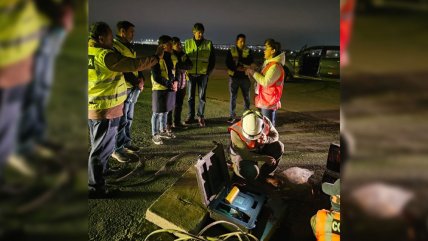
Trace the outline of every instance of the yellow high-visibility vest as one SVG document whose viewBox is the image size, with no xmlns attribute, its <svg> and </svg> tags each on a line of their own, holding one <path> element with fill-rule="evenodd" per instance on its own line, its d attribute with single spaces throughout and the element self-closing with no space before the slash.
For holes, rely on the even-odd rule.
<svg viewBox="0 0 428 241">
<path fill-rule="evenodd" d="M 232 57 L 234 60 L 238 60 L 239 59 L 239 55 L 238 50 L 236 46 L 232 46 L 230 49 Z M 245 48 L 242 51 L 242 56 L 243 58 L 247 58 L 250 52 L 250 49 L 246 48 L 248 47 L 243 47 Z M 227 70 L 229 76 L 233 76 L 235 72 L 229 69 L 228 68 L 228 72 Z"/>
<path fill-rule="evenodd" d="M 0 1 L 0 61 L 0 67 L 4 67 L 21 61 L 31 56 L 36 50 L 39 45 L 41 36 L 43 32 L 43 27 L 45 23 L 41 15 L 39 14 L 33 1 L 27 0 L 9 0 L 7 1 Z"/>
<path fill-rule="evenodd" d="M 113 42 L 113 47 L 122 54 L 122 55 L 127 57 L 136 58 L 136 52 L 134 51 L 132 51 L 126 46 L 118 40 L 116 39 L 114 39 Z M 126 81 L 127 87 L 128 88 L 132 88 L 134 87 L 131 83 L 127 82 Z M 135 72 L 131 72 L 137 77 L 138 77 L 138 71 L 133 71 Z"/>
<path fill-rule="evenodd" d="M 211 52 L 211 41 L 203 39 L 202 42 L 199 46 L 197 46 L 195 41 L 192 37 L 192 39 L 187 39 L 184 44 L 185 44 L 185 52 L 189 57 L 193 64 L 192 69 L 187 71 L 190 74 L 207 74 L 208 67 L 210 54 Z"/>
<path fill-rule="evenodd" d="M 113 52 L 112 50 L 95 47 L 88 47 L 88 110 L 99 110 L 108 109 L 120 105 L 126 100 L 127 94 L 127 89 L 124 77 L 122 73 L 109 70 L 105 64 L 104 59 L 107 54 Z"/>
<path fill-rule="evenodd" d="M 161 76 L 166 79 L 169 80 L 169 78 L 167 66 L 164 59 L 160 59 L 159 62 L 160 67 L 161 71 Z M 153 73 L 151 76 L 152 86 L 152 90 L 166 90 L 169 89 L 165 86 L 160 84 L 154 80 Z"/>
</svg>

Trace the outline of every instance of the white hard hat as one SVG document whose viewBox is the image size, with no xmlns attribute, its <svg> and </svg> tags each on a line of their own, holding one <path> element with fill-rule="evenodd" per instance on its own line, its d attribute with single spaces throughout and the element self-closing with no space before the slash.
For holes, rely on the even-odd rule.
<svg viewBox="0 0 428 241">
<path fill-rule="evenodd" d="M 242 119 L 242 124 L 243 134 L 247 139 L 254 140 L 258 139 L 261 136 L 263 128 L 263 116 L 257 111 L 247 110 L 249 111 L 244 112 Z"/>
</svg>

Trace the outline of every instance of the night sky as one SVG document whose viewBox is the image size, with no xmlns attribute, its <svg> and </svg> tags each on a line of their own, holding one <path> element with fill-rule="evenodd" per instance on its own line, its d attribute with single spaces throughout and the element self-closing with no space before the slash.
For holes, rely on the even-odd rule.
<svg viewBox="0 0 428 241">
<path fill-rule="evenodd" d="M 115 30 L 116 21 L 127 20 L 136 25 L 135 40 L 151 38 L 156 39 L 161 35 L 165 34 L 179 37 L 183 40 L 192 36 L 192 27 L 195 22 L 202 22 L 205 27 L 205 38 L 212 40 L 214 44 L 230 44 L 235 42 L 236 34 L 241 33 L 247 34 L 247 45 L 262 45 L 265 39 L 273 38 L 281 43 L 283 49 L 300 49 L 304 44 L 310 45 L 339 45 L 339 1 L 331 0 L 217 0 L 204 1 L 200 0 L 157 0 L 152 1 L 136 0 L 89 0 L 89 24 L 98 21 L 105 21 Z"/>
</svg>

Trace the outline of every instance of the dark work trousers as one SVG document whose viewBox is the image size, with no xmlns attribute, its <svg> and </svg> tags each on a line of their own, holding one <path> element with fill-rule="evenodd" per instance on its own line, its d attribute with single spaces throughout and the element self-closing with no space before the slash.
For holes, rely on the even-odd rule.
<svg viewBox="0 0 428 241">
<path fill-rule="evenodd" d="M 118 126 L 120 121 L 120 117 L 112 119 L 94 120 L 88 120 L 89 130 L 90 130 L 91 150 L 89 155 L 88 166 L 88 188 L 91 190 L 95 190 L 104 186 L 105 186 L 105 182 L 103 174 L 108 168 L 108 160 L 113 152 L 115 145 Z"/>
<path fill-rule="evenodd" d="M 188 118 L 193 119 L 194 119 L 195 115 L 195 97 L 196 87 L 198 87 L 199 99 L 199 104 L 197 114 L 198 117 L 204 118 L 204 114 L 206 101 L 206 92 L 208 81 L 208 75 L 191 75 L 189 76 L 188 87 L 188 103 L 189 109 Z"/>
<path fill-rule="evenodd" d="M 251 181 L 258 176 L 264 178 L 265 178 L 270 174 L 274 172 L 278 166 L 279 163 L 284 152 L 284 145 L 281 141 L 277 141 L 272 143 L 264 145 L 254 150 L 253 152 L 261 155 L 265 155 L 273 157 L 276 161 L 275 165 L 271 165 L 264 163 L 259 169 L 257 161 L 251 160 L 247 160 L 243 159 L 237 163 L 239 166 L 234 165 L 234 172 L 246 180 Z"/>
<path fill-rule="evenodd" d="M 173 122 L 176 126 L 181 124 L 181 116 L 184 99 L 186 93 L 186 89 L 185 88 L 177 90 L 176 95 L 176 99 L 175 106 L 173 111 L 168 112 L 168 119 L 167 124 L 172 126 Z"/>
<path fill-rule="evenodd" d="M 115 151 L 120 151 L 127 145 L 131 144 L 132 139 L 131 136 L 131 128 L 134 116 L 134 109 L 140 93 L 141 92 L 139 88 L 129 88 L 127 94 L 127 98 L 124 103 L 123 115 L 120 119 L 117 136 L 116 139 L 116 144 Z"/>
<path fill-rule="evenodd" d="M 23 154 L 32 152 L 35 144 L 45 141 L 48 124 L 46 118 L 46 111 L 49 100 L 54 79 L 55 60 L 60 51 L 66 35 L 66 31 L 62 28 L 53 28 L 46 33 L 41 39 L 41 43 L 35 55 L 33 70 L 33 78 L 24 96 L 25 97 L 23 105 L 18 135 L 17 152 Z"/>
<path fill-rule="evenodd" d="M 14 150 L 16 146 L 17 135 L 18 129 L 19 119 L 21 114 L 21 110 L 25 92 L 28 85 L 25 84 L 10 88 L 0 88 L 0 179 L 2 179 L 4 167 L 6 163 L 8 157 Z"/>
<path fill-rule="evenodd" d="M 262 177 L 266 177 L 267 176 L 271 173 L 275 171 L 284 152 L 284 145 L 281 141 L 277 141 L 272 143 L 263 145 L 263 147 L 258 151 L 257 152 L 258 154 L 272 156 L 276 161 L 275 165 L 269 165 L 265 163 L 261 166 L 259 175 Z"/>
<path fill-rule="evenodd" d="M 230 117 L 235 117 L 236 115 L 235 108 L 236 110 L 236 104 L 237 94 L 240 87 L 244 100 L 244 110 L 248 110 L 250 107 L 250 80 L 247 78 L 240 78 L 230 77 L 229 80 L 230 101 Z"/>
<path fill-rule="evenodd" d="M 276 118 L 276 110 L 269 109 L 265 109 L 261 108 L 260 110 L 263 116 L 267 117 L 271 122 L 273 126 L 275 126 Z"/>
</svg>

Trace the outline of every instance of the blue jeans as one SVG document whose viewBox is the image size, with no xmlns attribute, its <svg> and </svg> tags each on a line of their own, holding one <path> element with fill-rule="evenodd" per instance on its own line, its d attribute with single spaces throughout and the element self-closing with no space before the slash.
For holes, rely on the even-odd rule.
<svg viewBox="0 0 428 241">
<path fill-rule="evenodd" d="M 88 120 L 88 124 L 90 132 L 91 150 L 89 155 L 88 164 L 88 189 L 93 190 L 105 186 L 105 180 L 103 174 L 108 168 L 108 160 L 114 150 L 116 140 L 116 136 L 119 123 L 120 117 L 112 119 L 94 120 Z"/>
<path fill-rule="evenodd" d="M 273 126 L 275 126 L 276 116 L 276 110 L 266 109 L 261 108 L 261 111 L 262 115 L 266 117 L 271 121 Z"/>
<path fill-rule="evenodd" d="M 132 139 L 131 136 L 131 126 L 133 121 L 134 115 L 134 109 L 139 95 L 141 91 L 137 88 L 128 89 L 128 91 L 127 98 L 124 103 L 123 115 L 120 120 L 118 131 L 116 139 L 116 144 L 115 151 L 119 151 L 124 148 L 124 146 L 128 145 L 130 144 Z"/>
<path fill-rule="evenodd" d="M 193 119 L 194 119 L 195 115 L 195 97 L 196 87 L 198 87 L 199 99 L 199 104 L 198 109 L 197 116 L 203 118 L 204 116 L 205 107 L 206 101 L 206 92 L 208 80 L 208 75 L 200 75 L 198 76 L 189 76 L 188 87 L 188 103 L 189 109 L 188 118 Z"/>
<path fill-rule="evenodd" d="M 166 130 L 167 120 L 168 112 L 163 112 L 165 113 L 153 113 L 152 116 L 151 120 L 152 130 L 152 136 L 154 136 L 158 134 L 162 131 Z"/>
<path fill-rule="evenodd" d="M 25 84 L 14 87 L 2 89 L 0 87 L 0 179 L 2 179 L 4 166 L 8 157 L 15 148 L 16 142 L 16 137 L 18 130 L 19 119 L 21 115 L 21 107 L 26 89 L 27 85 Z"/>
<path fill-rule="evenodd" d="M 230 77 L 229 80 L 230 101 L 230 117 L 235 117 L 236 115 L 235 111 L 236 107 L 236 104 L 237 94 L 240 87 L 244 100 L 244 110 L 248 110 L 250 107 L 250 80 L 247 78 L 236 78 Z"/>
<path fill-rule="evenodd" d="M 60 51 L 66 35 L 65 29 L 60 28 L 56 28 L 49 31 L 42 37 L 41 42 L 34 59 L 33 79 L 29 85 L 25 94 L 25 99 L 22 107 L 22 114 L 19 126 L 17 152 L 22 153 L 27 153 L 32 151 L 34 144 L 42 142 L 46 138 L 47 122 L 45 117 L 53 80 L 56 58 Z"/>
</svg>

